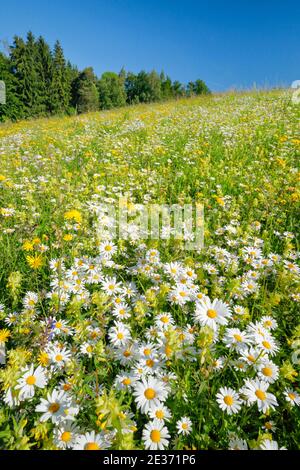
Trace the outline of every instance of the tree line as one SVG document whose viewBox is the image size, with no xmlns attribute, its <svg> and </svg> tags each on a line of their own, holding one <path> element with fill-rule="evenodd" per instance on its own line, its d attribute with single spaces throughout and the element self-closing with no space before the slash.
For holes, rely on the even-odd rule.
<svg viewBox="0 0 300 470">
<path fill-rule="evenodd" d="M 75 66 L 66 60 L 61 44 L 57 40 L 52 51 L 43 37 L 36 38 L 30 31 L 25 40 L 18 36 L 14 37 L 12 46 L 8 48 L 7 54 L 0 52 L 0 80 L 4 80 L 6 87 L 6 104 L 0 105 L 0 121 L 52 115 L 81 113 L 124 106 L 128 104 L 147 103 L 192 95 L 209 94 L 210 91 L 204 81 L 199 79 L 194 82 L 189 82 L 186 86 L 178 81 L 173 81 L 162 72 L 158 74 L 155 70 L 149 72 L 142 71 L 138 73 L 126 72 L 123 67 L 118 74 L 113 72 L 105 72 L 99 79 L 91 66 L 81 71 Z"/>
</svg>

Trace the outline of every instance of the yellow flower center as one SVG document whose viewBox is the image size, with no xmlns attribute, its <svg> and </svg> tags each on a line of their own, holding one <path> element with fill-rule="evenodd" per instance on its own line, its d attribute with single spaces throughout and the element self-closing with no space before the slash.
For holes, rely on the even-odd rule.
<svg viewBox="0 0 300 470">
<path fill-rule="evenodd" d="M 207 316 L 212 319 L 216 317 L 217 315 L 217 314 L 216 310 L 212 309 L 208 309 L 207 312 Z"/>
<path fill-rule="evenodd" d="M 228 395 L 227 394 L 224 398 L 224 401 L 226 405 L 231 406 L 233 404 L 233 400 L 232 396 Z"/>
<path fill-rule="evenodd" d="M 111 283 L 108 287 L 109 290 L 114 290 L 115 286 L 112 284 Z"/>
<path fill-rule="evenodd" d="M 156 443 L 160 442 L 161 438 L 161 435 L 159 430 L 152 430 L 150 434 L 150 439 L 151 437 L 152 442 Z"/>
<path fill-rule="evenodd" d="M 105 251 L 109 252 L 110 251 L 112 250 L 112 246 L 110 245 L 106 245 L 105 247 Z"/>
<path fill-rule="evenodd" d="M 242 338 L 241 335 L 237 334 L 235 334 L 233 335 L 235 340 L 238 342 L 242 342 Z"/>
<path fill-rule="evenodd" d="M 120 340 L 122 340 L 124 338 L 124 334 L 120 332 L 117 334 L 117 338 Z"/>
<path fill-rule="evenodd" d="M 164 412 L 161 410 L 157 410 L 155 413 L 156 418 L 161 419 L 165 418 L 164 417 Z"/>
<path fill-rule="evenodd" d="M 131 353 L 129 350 L 126 350 L 123 352 L 123 356 L 127 358 L 128 357 L 132 354 Z"/>
<path fill-rule="evenodd" d="M 154 361 L 152 359 L 148 359 L 147 361 L 146 359 L 146 364 L 147 366 L 152 368 L 154 365 Z"/>
<path fill-rule="evenodd" d="M 63 390 L 66 391 L 70 390 L 71 386 L 70 384 L 64 384 L 63 386 Z"/>
<path fill-rule="evenodd" d="M 58 403 L 53 403 L 49 405 L 48 411 L 50 411 L 52 413 L 56 413 L 60 408 L 60 404 Z"/>
<path fill-rule="evenodd" d="M 93 350 L 93 348 L 90 344 L 89 347 L 88 345 L 86 349 L 88 353 L 91 353 Z"/>
<path fill-rule="evenodd" d="M 126 386 L 130 385 L 131 383 L 131 379 L 129 378 L 125 378 L 124 380 L 123 378 L 122 384 Z"/>
<path fill-rule="evenodd" d="M 272 428 L 272 424 L 270 422 L 266 422 L 265 425 L 266 429 L 271 430 Z"/>
<path fill-rule="evenodd" d="M 26 380 L 26 383 L 29 385 L 34 385 L 36 382 L 36 378 L 32 375 L 30 376 L 28 376 Z"/>
<path fill-rule="evenodd" d="M 272 377 L 273 373 L 272 374 L 272 369 L 268 367 L 264 367 L 262 370 L 263 375 L 267 376 L 268 377 Z"/>
<path fill-rule="evenodd" d="M 63 356 L 61 354 L 57 354 L 55 357 L 55 359 L 57 362 L 61 362 L 63 360 Z"/>
<path fill-rule="evenodd" d="M 247 357 L 249 361 L 254 362 L 255 362 L 255 357 L 252 355 L 248 355 Z"/>
<path fill-rule="evenodd" d="M 258 396 L 256 397 L 263 401 L 266 399 L 266 393 L 263 391 L 259 389 L 255 391 L 255 395 Z"/>
<path fill-rule="evenodd" d="M 57 327 L 55 328 L 61 329 L 62 327 L 62 323 L 61 322 L 57 322 L 55 326 Z"/>
<path fill-rule="evenodd" d="M 264 340 L 263 342 L 262 340 L 262 345 L 267 349 L 271 349 L 271 346 L 269 342 Z"/>
<path fill-rule="evenodd" d="M 71 438 L 71 433 L 67 431 L 66 431 L 64 432 L 63 432 L 61 436 L 61 440 L 64 442 L 69 442 Z"/>
<path fill-rule="evenodd" d="M 182 423 L 182 428 L 183 430 L 187 430 L 188 428 L 188 424 L 186 423 Z"/>
<path fill-rule="evenodd" d="M 185 291 L 180 291 L 179 294 L 181 297 L 185 297 L 187 295 Z"/>
<path fill-rule="evenodd" d="M 98 444 L 94 442 L 89 442 L 85 445 L 84 450 L 100 450 L 100 448 Z"/>
<path fill-rule="evenodd" d="M 296 397 L 297 396 L 293 393 L 288 393 L 289 398 L 294 401 Z"/>
<path fill-rule="evenodd" d="M 144 351 L 144 355 L 149 356 L 151 353 L 151 349 L 149 348 L 145 348 Z"/>
<path fill-rule="evenodd" d="M 156 392 L 155 390 L 151 388 L 147 388 L 144 392 L 144 395 L 147 400 L 151 400 L 155 398 L 156 396 Z"/>
<path fill-rule="evenodd" d="M 165 353 L 167 357 L 170 357 L 172 353 L 172 350 L 170 346 L 168 345 L 166 345 L 165 348 Z"/>
<path fill-rule="evenodd" d="M 161 319 L 162 322 L 166 324 L 167 323 L 169 322 L 169 318 L 166 316 L 162 316 Z"/>
</svg>

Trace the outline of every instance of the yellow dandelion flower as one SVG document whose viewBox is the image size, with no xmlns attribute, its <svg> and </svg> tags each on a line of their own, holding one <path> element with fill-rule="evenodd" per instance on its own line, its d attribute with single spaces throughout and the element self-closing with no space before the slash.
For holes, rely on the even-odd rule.
<svg viewBox="0 0 300 470">
<path fill-rule="evenodd" d="M 25 242 L 23 244 L 22 249 L 25 251 L 32 251 L 34 249 L 33 242 L 28 241 L 30 240 L 25 240 Z"/>
<path fill-rule="evenodd" d="M 43 259 L 41 255 L 39 254 L 38 256 L 37 254 L 33 256 L 28 255 L 26 258 L 28 264 L 31 268 L 36 270 L 42 267 L 43 265 Z"/>
<path fill-rule="evenodd" d="M 71 234 L 65 234 L 63 238 L 65 242 L 66 240 L 67 242 L 72 240 L 73 239 L 73 235 Z"/>
<path fill-rule="evenodd" d="M 1 329 L 0 332 L 0 344 L 3 343 L 5 343 L 11 335 L 11 332 L 7 329 Z"/>
<path fill-rule="evenodd" d="M 74 209 L 73 210 L 67 211 L 64 215 L 65 220 L 73 220 L 77 222 L 77 223 L 81 223 L 82 219 L 81 213 L 78 210 Z"/>
<path fill-rule="evenodd" d="M 50 360 L 48 354 L 44 351 L 42 351 L 38 356 L 38 360 L 39 364 L 43 366 L 44 367 L 46 367 L 49 363 Z"/>
</svg>

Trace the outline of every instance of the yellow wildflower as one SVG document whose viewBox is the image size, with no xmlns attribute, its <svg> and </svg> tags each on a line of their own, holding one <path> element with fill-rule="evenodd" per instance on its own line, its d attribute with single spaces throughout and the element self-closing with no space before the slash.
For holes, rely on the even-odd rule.
<svg viewBox="0 0 300 470">
<path fill-rule="evenodd" d="M 41 255 L 39 253 L 37 256 L 37 254 L 33 256 L 27 255 L 26 258 L 27 262 L 32 269 L 38 269 L 43 266 L 43 259 Z"/>
<path fill-rule="evenodd" d="M 5 343 L 11 335 L 11 332 L 7 329 L 1 329 L 0 332 L 0 344 L 3 343 Z"/>
<path fill-rule="evenodd" d="M 81 213 L 78 210 L 74 209 L 69 211 L 68 211 L 64 214 L 64 218 L 67 220 L 73 220 L 77 222 L 77 223 L 81 223 L 82 219 Z"/>
</svg>

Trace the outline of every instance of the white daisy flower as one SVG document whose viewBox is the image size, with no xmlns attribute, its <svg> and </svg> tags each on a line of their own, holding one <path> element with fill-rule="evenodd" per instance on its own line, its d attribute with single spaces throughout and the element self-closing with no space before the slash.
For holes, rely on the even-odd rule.
<svg viewBox="0 0 300 470">
<path fill-rule="evenodd" d="M 156 419 L 145 425 L 142 435 L 142 438 L 146 449 L 153 450 L 163 450 L 168 447 L 170 435 L 167 428 L 164 426 L 164 422 Z"/>
<path fill-rule="evenodd" d="M 265 381 L 271 383 L 275 382 L 278 379 L 279 375 L 279 367 L 271 361 L 267 361 L 265 360 L 256 367 L 258 371 L 258 376 L 260 379 Z"/>
<path fill-rule="evenodd" d="M 272 440 L 266 439 L 260 444 L 260 445 L 259 449 L 262 450 L 272 451 L 277 450 L 288 450 L 284 447 L 279 448 L 279 446 L 277 442 Z"/>
<path fill-rule="evenodd" d="M 24 298 L 23 303 L 24 307 L 29 310 L 34 310 L 38 302 L 38 296 L 36 293 L 32 292 L 27 292 Z"/>
<path fill-rule="evenodd" d="M 184 416 L 176 422 L 176 428 L 179 434 L 187 435 L 191 433 L 192 429 L 192 422 L 189 417 Z"/>
<path fill-rule="evenodd" d="M 225 335 L 223 340 L 225 343 L 227 347 L 232 348 L 238 351 L 242 350 L 243 349 L 247 349 L 251 341 L 247 333 L 243 332 L 237 328 L 227 328 L 225 332 Z"/>
<path fill-rule="evenodd" d="M 98 434 L 94 431 L 90 432 L 88 432 L 83 435 L 79 435 L 77 438 L 73 447 L 74 450 L 104 450 L 110 447 L 111 446 L 111 442 L 108 438 L 104 433 L 98 433 Z"/>
<path fill-rule="evenodd" d="M 131 374 L 121 373 L 123 374 L 118 374 L 115 379 L 115 385 L 117 389 L 122 390 L 129 390 L 133 387 L 135 382 L 137 381 L 137 377 L 135 375 Z"/>
<path fill-rule="evenodd" d="M 246 441 L 237 437 L 231 437 L 230 442 L 229 440 L 229 445 L 228 449 L 231 450 L 248 450 L 248 446 Z"/>
<path fill-rule="evenodd" d="M 279 348 L 276 342 L 273 337 L 269 334 L 263 336 L 259 334 L 258 333 L 255 337 L 255 341 L 257 345 L 258 348 L 263 352 L 271 356 L 271 357 L 275 355 L 278 352 Z"/>
<path fill-rule="evenodd" d="M 105 292 L 110 295 L 117 294 L 121 292 L 121 284 L 118 282 L 117 281 L 115 277 L 107 277 L 109 278 L 104 278 L 102 282 L 102 287 Z"/>
<path fill-rule="evenodd" d="M 122 346 L 126 345 L 131 338 L 131 336 L 129 328 L 121 322 L 116 322 L 113 327 L 110 328 L 108 334 L 110 340 L 114 347 L 115 346 Z"/>
<path fill-rule="evenodd" d="M 50 418 L 53 424 L 63 421 L 66 417 L 65 410 L 67 410 L 69 406 L 69 401 L 65 393 L 66 392 L 54 390 L 51 393 L 49 392 L 46 399 L 42 398 L 40 402 L 41 403 L 36 406 L 35 410 L 40 413 L 43 413 L 40 419 L 41 422 L 48 421 Z"/>
<path fill-rule="evenodd" d="M 231 314 L 229 306 L 223 302 L 215 298 L 212 303 L 209 299 L 207 302 L 201 301 L 196 304 L 196 310 L 194 314 L 195 321 L 204 326 L 208 326 L 216 331 L 219 325 L 226 325 Z"/>
<path fill-rule="evenodd" d="M 300 397 L 299 393 L 290 388 L 286 388 L 284 391 L 284 395 L 287 402 L 288 402 L 293 406 L 295 405 L 300 406 Z"/>
<path fill-rule="evenodd" d="M 22 377 L 18 380 L 18 384 L 15 388 L 20 390 L 20 394 L 19 397 L 21 400 L 34 397 L 35 391 L 35 387 L 42 388 L 46 387 L 47 381 L 46 375 L 42 366 L 38 366 L 34 371 L 34 366 L 33 364 L 28 368 L 23 369 L 22 373 Z"/>
<path fill-rule="evenodd" d="M 163 382 L 160 381 L 153 377 L 149 377 L 147 378 L 143 378 L 139 381 L 134 384 L 134 389 L 133 393 L 138 407 L 144 414 L 160 406 L 161 402 L 165 401 L 168 395 L 168 391 L 165 386 Z"/>
<path fill-rule="evenodd" d="M 246 396 L 248 404 L 257 403 L 258 410 L 265 413 L 270 409 L 275 409 L 276 406 L 278 406 L 277 400 L 275 396 L 267 391 L 269 385 L 266 381 L 254 380 L 246 379 L 245 385 L 242 389 L 242 393 Z"/>
<path fill-rule="evenodd" d="M 100 254 L 105 258 L 109 259 L 110 258 L 116 253 L 117 249 L 117 248 L 112 242 L 108 241 L 105 241 L 101 243 L 99 247 Z"/>
<path fill-rule="evenodd" d="M 260 321 L 260 324 L 265 328 L 268 330 L 272 330 L 277 328 L 278 327 L 278 323 L 277 322 L 273 317 L 269 316 L 263 316 Z"/>
<path fill-rule="evenodd" d="M 72 449 L 77 439 L 79 430 L 78 429 L 74 423 L 66 423 L 54 429 L 53 433 L 54 439 L 53 438 L 54 443 L 58 448 L 63 449 Z"/>
<path fill-rule="evenodd" d="M 87 355 L 90 359 L 93 355 L 94 346 L 88 342 L 84 342 L 84 343 L 80 345 L 80 351 L 83 355 Z"/>
<path fill-rule="evenodd" d="M 149 413 L 150 418 L 155 419 L 162 421 L 168 421 L 170 420 L 172 416 L 170 411 L 165 405 L 161 404 L 159 406 L 152 409 Z"/>
<path fill-rule="evenodd" d="M 55 368 L 63 368 L 67 362 L 69 362 L 71 358 L 71 352 L 65 348 L 61 348 L 54 346 L 53 348 L 48 351 L 50 358 L 50 359 L 52 363 Z"/>
<path fill-rule="evenodd" d="M 174 324 L 174 321 L 170 313 L 165 312 L 158 315 L 155 320 L 155 326 L 160 329 L 163 330 L 167 329 L 172 325 Z"/>
<path fill-rule="evenodd" d="M 112 312 L 112 313 L 118 320 L 122 320 L 130 318 L 130 313 L 128 305 L 124 304 L 126 303 L 121 303 L 117 305 L 116 305 Z"/>
<path fill-rule="evenodd" d="M 223 387 L 222 386 L 216 396 L 217 397 L 217 401 L 221 409 L 230 415 L 233 414 L 237 413 L 240 411 L 242 402 L 241 401 L 238 394 L 231 388 Z"/>
</svg>

